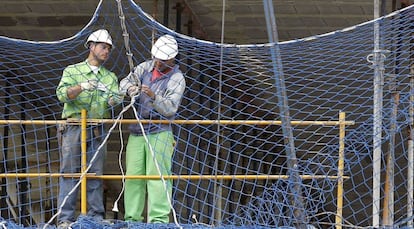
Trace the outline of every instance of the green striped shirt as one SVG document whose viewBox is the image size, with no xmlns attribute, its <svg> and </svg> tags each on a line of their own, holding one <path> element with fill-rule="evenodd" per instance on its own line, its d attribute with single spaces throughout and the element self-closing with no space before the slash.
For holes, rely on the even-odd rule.
<svg viewBox="0 0 414 229">
<path fill-rule="evenodd" d="M 62 113 L 62 119 L 71 118 L 80 118 L 81 110 L 86 109 L 88 114 L 88 118 L 110 118 L 111 113 L 110 113 L 108 101 L 111 96 L 117 97 L 119 94 L 118 80 L 116 75 L 105 68 L 101 66 L 97 74 L 93 72 L 85 60 L 84 62 L 68 66 L 64 70 L 61 80 L 56 90 L 56 94 L 59 100 L 65 104 Z M 78 85 L 83 82 L 89 81 L 87 80 L 95 80 L 99 82 L 100 87 L 92 91 L 84 90 L 74 99 L 68 98 L 67 92 L 68 88 Z"/>
</svg>

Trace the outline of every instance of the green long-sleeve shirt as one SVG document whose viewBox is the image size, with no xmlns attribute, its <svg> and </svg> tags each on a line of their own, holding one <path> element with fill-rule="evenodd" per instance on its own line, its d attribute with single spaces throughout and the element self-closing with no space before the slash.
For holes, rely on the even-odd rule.
<svg viewBox="0 0 414 229">
<path fill-rule="evenodd" d="M 80 118 L 81 110 L 86 109 L 88 113 L 88 118 L 110 118 L 109 106 L 108 102 L 109 98 L 118 96 L 119 94 L 118 79 L 114 73 L 101 66 L 97 74 L 94 73 L 86 61 L 80 63 L 68 66 L 64 70 L 61 80 L 56 90 L 56 94 L 59 100 L 65 104 L 62 113 L 62 118 Z M 89 91 L 87 90 L 82 91 L 75 99 L 68 98 L 67 92 L 68 88 L 78 85 L 83 82 L 89 81 L 87 80 L 96 80 L 99 85 L 97 89 Z"/>
</svg>

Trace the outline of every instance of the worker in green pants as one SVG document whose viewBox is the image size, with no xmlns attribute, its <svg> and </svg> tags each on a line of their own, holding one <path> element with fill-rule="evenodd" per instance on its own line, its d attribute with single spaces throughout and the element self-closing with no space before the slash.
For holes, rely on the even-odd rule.
<svg viewBox="0 0 414 229">
<path fill-rule="evenodd" d="M 135 67 L 128 76 L 120 81 L 120 92 L 126 94 L 135 99 L 134 107 L 139 119 L 154 120 L 174 120 L 177 111 L 182 99 L 186 84 L 184 76 L 175 62 L 175 58 L 178 53 L 177 41 L 170 35 L 163 35 L 155 42 L 151 49 L 152 59 L 144 62 Z M 171 174 L 172 157 L 174 149 L 174 139 L 170 122 L 163 123 L 150 122 L 129 125 L 130 134 L 126 149 L 126 175 L 167 175 Z M 145 206 L 145 199 L 146 193 L 148 198 L 148 215 L 147 222 L 154 223 L 169 223 L 169 214 L 171 210 L 172 181 L 159 179 L 155 180 L 127 179 L 125 185 L 124 201 L 126 221 L 133 221 L 142 222 L 144 218 L 142 214 Z"/>
<path fill-rule="evenodd" d="M 170 175 L 171 165 L 171 159 L 173 152 L 173 138 L 171 132 L 165 131 L 160 133 L 147 135 L 149 143 L 152 147 L 154 158 L 149 146 L 143 137 L 131 135 L 129 137 L 127 148 L 128 153 L 126 157 L 126 175 L 159 175 L 156 162 L 163 175 Z M 166 194 L 166 190 L 171 197 L 172 187 L 172 180 L 165 180 L 165 187 L 161 180 L 128 179 L 126 182 L 125 199 L 126 219 L 131 219 L 135 221 L 142 221 L 143 219 L 140 213 L 143 211 L 145 203 L 145 194 L 144 190 L 148 189 L 148 198 L 151 202 L 148 206 L 148 222 L 154 222 L 169 223 L 170 203 Z"/>
</svg>

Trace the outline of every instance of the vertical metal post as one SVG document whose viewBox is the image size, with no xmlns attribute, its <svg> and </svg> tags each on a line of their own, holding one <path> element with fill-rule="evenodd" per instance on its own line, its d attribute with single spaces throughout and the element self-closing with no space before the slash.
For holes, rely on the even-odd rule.
<svg viewBox="0 0 414 229">
<path fill-rule="evenodd" d="M 215 175 L 218 175 L 218 171 L 220 167 L 220 163 L 219 159 L 221 158 L 220 151 L 221 151 L 222 137 L 221 139 L 222 134 L 221 123 L 220 124 L 221 119 L 222 101 L 222 71 L 223 67 L 222 62 L 223 64 L 224 35 L 225 13 L 226 4 L 226 0 L 222 0 L 222 14 L 221 35 L 220 58 L 220 71 L 218 83 L 218 91 L 219 89 L 218 98 L 217 120 L 218 120 L 216 135 L 216 144 L 217 146 L 215 152 L 215 158 L 213 168 Z M 222 218 L 222 189 L 223 179 L 218 180 L 217 177 L 214 182 L 213 189 L 214 187 L 213 196 L 213 205 L 212 214 L 215 220 L 216 224 L 220 225 Z"/>
<path fill-rule="evenodd" d="M 384 192 L 383 221 L 383 226 L 393 226 L 394 202 L 394 174 L 395 152 L 395 139 L 397 124 L 397 116 L 399 100 L 399 94 L 397 90 L 396 81 L 396 75 L 392 73 L 390 81 L 390 90 L 392 94 L 393 100 L 393 106 L 392 113 L 390 119 L 390 138 L 388 150 L 386 160 L 386 172 Z"/>
<path fill-rule="evenodd" d="M 372 222 L 374 229 L 380 226 L 380 206 L 381 176 L 381 168 L 382 152 L 381 148 L 382 130 L 382 118 L 383 96 L 383 77 L 382 72 L 383 66 L 382 59 L 382 55 L 380 47 L 379 21 L 374 21 L 374 51 L 373 55 L 374 75 L 374 102 L 373 113 L 373 201 L 372 216 L 373 214 Z M 380 13 L 379 0 L 374 0 L 374 17 L 375 19 L 379 18 Z"/>
<path fill-rule="evenodd" d="M 303 202 L 302 189 L 302 181 L 298 169 L 298 165 L 294 143 L 289 110 L 288 100 L 285 86 L 285 82 L 283 73 L 283 69 L 280 51 L 278 43 L 278 35 L 276 22 L 274 14 L 272 0 L 263 0 L 268 34 L 270 44 L 275 44 L 271 46 L 271 54 L 273 65 L 273 71 L 275 76 L 275 80 L 282 124 L 283 135 L 285 140 L 285 147 L 288 160 L 288 164 L 289 182 L 291 186 L 290 189 L 292 193 L 292 202 L 294 210 L 294 220 L 297 228 L 306 228 L 306 216 Z"/>
<path fill-rule="evenodd" d="M 180 2 L 176 3 L 176 7 L 175 8 L 177 12 L 176 13 L 176 31 L 177 33 L 181 33 L 182 14 L 183 10 L 183 7 Z"/>
<path fill-rule="evenodd" d="M 163 25 L 166 27 L 168 27 L 169 21 L 169 0 L 164 0 L 164 10 L 163 21 Z"/>
<path fill-rule="evenodd" d="M 339 146 L 338 167 L 338 175 L 337 196 L 337 211 L 335 225 L 336 223 L 336 229 L 341 229 L 343 220 L 342 221 L 343 216 L 342 212 L 343 204 L 343 186 L 344 164 L 344 157 L 345 159 L 344 152 L 345 146 L 344 142 L 345 136 L 345 114 L 344 112 L 340 112 L 339 117 L 339 125 L 340 129 L 339 134 Z"/>
<path fill-rule="evenodd" d="M 398 91 L 397 84 L 398 79 L 397 78 L 399 62 L 397 59 L 400 53 L 400 45 L 398 40 L 397 42 L 396 49 L 397 53 L 394 56 L 394 73 L 396 74 L 391 74 L 390 83 L 389 89 L 392 95 L 392 100 L 393 107 L 392 112 L 390 116 L 390 138 L 388 146 L 388 151 L 386 157 L 386 172 L 384 192 L 383 217 L 383 226 L 387 227 L 391 227 L 394 223 L 394 193 L 395 189 L 394 178 L 395 148 L 396 142 L 397 117 L 399 100 L 400 95 Z M 386 13 L 386 0 L 381 0 L 381 16 L 384 16 Z M 398 26 L 395 31 L 399 31 Z"/>
</svg>

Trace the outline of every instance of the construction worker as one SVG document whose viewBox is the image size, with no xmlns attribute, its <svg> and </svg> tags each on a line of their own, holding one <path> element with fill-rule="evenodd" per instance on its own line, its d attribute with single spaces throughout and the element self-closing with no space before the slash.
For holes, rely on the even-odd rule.
<svg viewBox="0 0 414 229">
<path fill-rule="evenodd" d="M 79 119 L 81 116 L 81 110 L 86 109 L 89 118 L 99 119 L 104 118 L 110 118 L 111 113 L 109 109 L 112 106 L 117 104 L 121 101 L 119 95 L 119 86 L 117 76 L 112 72 L 101 65 L 108 59 L 113 47 L 112 39 L 107 30 L 101 29 L 92 33 L 87 39 L 85 45 L 89 50 L 89 54 L 86 60 L 76 64 L 68 66 L 64 69 L 62 77 L 56 91 L 57 97 L 64 104 L 62 115 L 62 119 Z M 60 173 L 79 173 L 81 165 L 81 125 L 60 125 L 58 133 L 61 140 L 61 150 Z M 61 211 L 58 217 L 58 228 L 69 228 L 70 224 L 76 221 L 75 214 L 78 200 L 77 196 L 78 192 L 78 188 L 74 190 L 75 184 L 79 182 L 79 177 L 60 177 L 60 181 L 58 201 L 58 206 Z M 87 160 L 91 167 L 88 172 L 103 175 L 104 160 L 106 152 L 106 144 L 97 152 L 98 147 L 100 146 L 105 135 L 104 125 L 99 124 L 95 125 L 88 125 L 87 130 Z M 102 179 L 89 179 L 87 182 L 87 198 L 88 210 L 87 215 L 97 220 L 103 220 L 104 216 L 103 191 Z M 97 154 L 92 164 L 90 163 L 95 153 Z"/>
<path fill-rule="evenodd" d="M 178 53 L 177 41 L 170 34 L 159 37 L 152 47 L 151 51 L 153 58 L 136 66 L 132 72 L 120 82 L 120 91 L 136 99 L 135 107 L 140 119 L 163 120 L 173 120 L 180 105 L 184 91 L 186 86 L 184 76 L 175 62 L 175 58 Z M 126 150 L 126 175 L 167 175 L 171 174 L 172 157 L 174 149 L 174 139 L 171 124 L 147 123 L 149 124 L 133 124 L 129 126 L 130 133 Z M 154 223 L 168 223 L 171 206 L 172 180 L 157 180 L 127 179 L 125 185 L 124 201 L 125 211 L 125 220 L 142 222 L 146 193 L 148 197 L 148 214 L 147 222 Z"/>
</svg>

